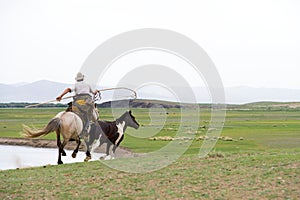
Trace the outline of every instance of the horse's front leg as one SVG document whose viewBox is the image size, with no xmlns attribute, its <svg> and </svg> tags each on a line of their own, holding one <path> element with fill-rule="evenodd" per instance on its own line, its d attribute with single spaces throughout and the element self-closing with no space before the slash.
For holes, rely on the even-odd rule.
<svg viewBox="0 0 300 200">
<path fill-rule="evenodd" d="M 88 140 L 85 138 L 84 140 L 86 148 L 86 158 L 83 160 L 86 162 L 90 160 L 91 159 L 90 146 L 90 140 Z"/>
<path fill-rule="evenodd" d="M 76 139 L 77 146 L 73 152 L 72 155 L 73 158 L 76 158 L 77 152 L 78 154 L 79 147 L 81 143 L 80 139 L 78 136 Z"/>
<path fill-rule="evenodd" d="M 110 141 L 108 141 L 106 147 L 106 155 L 99 159 L 110 160 L 111 158 L 111 156 L 109 152 L 110 152 L 110 148 L 112 144 Z"/>
</svg>

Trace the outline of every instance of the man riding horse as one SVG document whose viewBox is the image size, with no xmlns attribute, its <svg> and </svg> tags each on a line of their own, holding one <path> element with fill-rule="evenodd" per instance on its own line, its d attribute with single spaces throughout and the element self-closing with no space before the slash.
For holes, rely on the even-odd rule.
<svg viewBox="0 0 300 200">
<path fill-rule="evenodd" d="M 73 99 L 72 110 L 72 111 L 78 115 L 79 115 L 83 122 L 83 129 L 80 135 L 79 134 L 80 138 L 87 137 L 89 133 L 90 128 L 90 124 L 94 123 L 98 120 L 97 119 L 93 114 L 94 109 L 94 105 L 93 96 L 97 94 L 99 90 L 92 91 L 91 86 L 84 82 L 84 76 L 83 74 L 79 72 L 75 78 L 76 82 L 73 88 L 66 88 L 61 95 L 56 98 L 57 101 L 61 101 L 62 97 L 66 94 L 70 92 L 75 92 L 75 95 Z"/>
</svg>

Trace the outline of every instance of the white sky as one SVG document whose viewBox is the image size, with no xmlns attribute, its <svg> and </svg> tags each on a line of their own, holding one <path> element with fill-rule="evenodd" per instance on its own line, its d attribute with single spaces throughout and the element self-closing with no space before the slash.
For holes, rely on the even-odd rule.
<svg viewBox="0 0 300 200">
<path fill-rule="evenodd" d="M 244 85 L 258 87 L 300 88 L 299 72 L 300 71 L 300 1 L 294 0 L 254 0 L 198 1 L 152 0 L 148 1 L 138 0 L 116 1 L 64 0 L 37 1 L 25 0 L 0 0 L 0 83 L 31 82 L 44 79 L 68 83 L 73 83 L 75 75 L 89 54 L 104 41 L 118 34 L 135 29 L 144 28 L 158 28 L 169 29 L 185 35 L 199 44 L 208 54 L 214 62 L 219 72 L 225 87 Z"/>
</svg>

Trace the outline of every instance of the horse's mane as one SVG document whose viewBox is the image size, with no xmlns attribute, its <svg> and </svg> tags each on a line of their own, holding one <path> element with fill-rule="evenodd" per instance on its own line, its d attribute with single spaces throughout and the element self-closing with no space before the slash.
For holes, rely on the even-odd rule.
<svg viewBox="0 0 300 200">
<path fill-rule="evenodd" d="M 127 114 L 128 116 L 128 111 L 127 111 L 120 116 L 120 117 L 115 120 L 117 122 L 124 121 L 124 119 L 126 116 Z"/>
</svg>

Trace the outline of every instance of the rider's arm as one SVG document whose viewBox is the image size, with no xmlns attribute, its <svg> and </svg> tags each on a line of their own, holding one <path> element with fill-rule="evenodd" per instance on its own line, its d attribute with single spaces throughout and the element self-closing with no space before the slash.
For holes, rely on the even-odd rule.
<svg viewBox="0 0 300 200">
<path fill-rule="evenodd" d="M 99 91 L 100 93 L 100 91 L 96 89 L 94 92 L 92 92 L 95 96 Z"/>
<path fill-rule="evenodd" d="M 66 88 L 61 95 L 56 98 L 57 101 L 60 101 L 64 95 L 72 91 L 71 88 Z"/>
<path fill-rule="evenodd" d="M 100 91 L 96 89 L 96 90 L 93 91 L 90 85 L 89 87 L 89 92 L 94 95 L 96 95 L 99 91 L 100 93 Z"/>
</svg>

